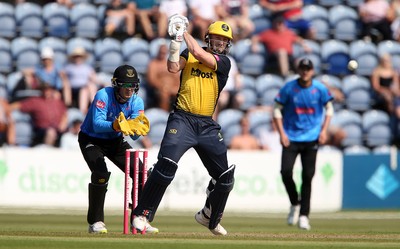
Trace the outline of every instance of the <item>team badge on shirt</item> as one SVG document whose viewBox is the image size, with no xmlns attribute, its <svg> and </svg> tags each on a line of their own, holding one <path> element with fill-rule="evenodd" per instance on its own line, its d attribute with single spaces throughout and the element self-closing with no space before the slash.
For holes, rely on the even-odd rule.
<svg viewBox="0 0 400 249">
<path fill-rule="evenodd" d="M 97 107 L 101 109 L 103 109 L 105 106 L 105 102 L 101 101 L 102 100 L 97 100 L 96 104 L 96 108 Z"/>
</svg>

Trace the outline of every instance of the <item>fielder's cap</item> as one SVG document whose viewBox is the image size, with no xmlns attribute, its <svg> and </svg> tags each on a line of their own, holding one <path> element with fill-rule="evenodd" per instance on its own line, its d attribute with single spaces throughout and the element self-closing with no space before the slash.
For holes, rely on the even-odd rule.
<svg viewBox="0 0 400 249">
<path fill-rule="evenodd" d="M 53 59 L 54 55 L 54 52 L 52 48 L 48 47 L 44 47 L 41 52 L 41 55 L 40 55 L 42 59 Z"/>
<path fill-rule="evenodd" d="M 311 60 L 307 58 L 304 58 L 300 60 L 298 64 L 298 68 L 302 68 L 313 69 L 313 64 Z"/>
<path fill-rule="evenodd" d="M 138 74 L 135 68 L 129 65 L 121 65 L 115 69 L 113 76 L 113 80 L 114 80 L 119 83 L 135 83 L 139 82 Z"/>
</svg>

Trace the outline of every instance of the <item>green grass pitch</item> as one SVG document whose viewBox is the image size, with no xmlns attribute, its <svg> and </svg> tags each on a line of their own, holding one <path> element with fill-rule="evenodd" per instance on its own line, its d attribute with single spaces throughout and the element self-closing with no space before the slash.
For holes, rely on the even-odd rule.
<svg viewBox="0 0 400 249">
<path fill-rule="evenodd" d="M 252 248 L 294 248 L 298 249 L 331 248 L 400 248 L 400 211 L 351 211 L 332 213 L 311 213 L 312 231 L 304 231 L 286 224 L 286 214 L 262 214 L 246 215 L 235 213 L 226 213 L 221 224 L 228 230 L 228 235 L 223 237 L 214 236 L 204 227 L 196 223 L 192 213 L 160 212 L 152 224 L 160 229 L 160 233 L 153 235 L 122 235 L 122 211 L 106 211 L 106 222 L 109 234 L 88 234 L 85 211 L 55 210 L 17 210 L 0 207 L 0 249 L 51 248 L 63 249 L 84 248 L 116 248 L 121 249 L 132 248 L 150 249 L 154 248 L 173 249 L 209 249 L 216 248 L 221 249 Z"/>
</svg>

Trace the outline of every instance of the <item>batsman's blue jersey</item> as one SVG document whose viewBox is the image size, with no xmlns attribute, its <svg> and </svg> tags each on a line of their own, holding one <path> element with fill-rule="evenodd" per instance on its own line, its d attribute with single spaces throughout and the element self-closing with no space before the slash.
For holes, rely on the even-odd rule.
<svg viewBox="0 0 400 249">
<path fill-rule="evenodd" d="M 327 103 L 333 99 L 329 91 L 325 85 L 318 81 L 313 79 L 310 87 L 304 87 L 300 86 L 297 79 L 285 84 L 280 90 L 278 95 L 276 96 L 275 101 L 283 106 L 282 114 L 283 116 L 283 123 L 284 129 L 290 141 L 303 142 L 308 142 L 317 140 L 319 136 L 324 116 L 324 108 Z"/>
<path fill-rule="evenodd" d="M 122 111 L 127 119 L 131 119 L 137 117 L 139 114 L 144 112 L 144 103 L 141 97 L 135 94 L 124 104 L 120 104 L 116 99 L 114 93 L 114 89 L 111 87 L 105 87 L 97 92 L 91 105 L 84 121 L 81 126 L 81 131 L 89 136 L 102 139 L 112 139 L 123 135 L 121 132 L 117 133 L 112 129 L 113 122 L 119 115 Z"/>
</svg>

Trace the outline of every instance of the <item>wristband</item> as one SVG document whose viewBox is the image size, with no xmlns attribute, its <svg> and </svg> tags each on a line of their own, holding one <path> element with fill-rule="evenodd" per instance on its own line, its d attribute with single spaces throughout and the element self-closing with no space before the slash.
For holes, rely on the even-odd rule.
<svg viewBox="0 0 400 249">
<path fill-rule="evenodd" d="M 174 40 L 172 40 L 169 47 L 169 55 L 168 60 L 172 62 L 179 62 L 179 61 L 180 53 L 179 55 L 180 50 L 181 42 L 178 42 Z"/>
</svg>

